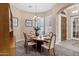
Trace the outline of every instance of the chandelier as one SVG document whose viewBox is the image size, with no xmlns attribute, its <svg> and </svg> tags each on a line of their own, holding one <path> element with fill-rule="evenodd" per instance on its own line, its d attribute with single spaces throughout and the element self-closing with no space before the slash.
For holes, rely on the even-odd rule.
<svg viewBox="0 0 79 59">
<path fill-rule="evenodd" d="M 34 12 L 35 14 L 33 18 L 35 20 L 38 18 L 37 13 L 37 4 L 35 4 L 35 11 Z"/>
</svg>

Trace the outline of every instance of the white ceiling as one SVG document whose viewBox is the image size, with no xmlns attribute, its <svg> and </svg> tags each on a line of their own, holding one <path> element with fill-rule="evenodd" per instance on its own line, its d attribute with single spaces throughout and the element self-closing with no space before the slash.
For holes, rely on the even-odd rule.
<svg viewBox="0 0 79 59">
<path fill-rule="evenodd" d="M 14 6 L 22 10 L 29 12 L 45 12 L 51 9 L 51 7 L 52 9 L 55 4 L 56 3 L 54 3 L 13 3 Z"/>
<path fill-rule="evenodd" d="M 68 11 L 70 13 L 74 13 L 75 14 L 79 12 L 79 4 L 75 4 L 65 9 L 65 11 Z"/>
<path fill-rule="evenodd" d="M 67 8 L 65 9 L 67 10 L 72 9 L 79 8 L 79 4 L 75 4 L 71 6 Z"/>
</svg>

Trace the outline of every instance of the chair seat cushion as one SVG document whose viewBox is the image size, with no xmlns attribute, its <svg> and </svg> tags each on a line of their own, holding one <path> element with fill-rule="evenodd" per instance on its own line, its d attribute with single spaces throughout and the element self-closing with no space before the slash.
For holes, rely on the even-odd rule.
<svg viewBox="0 0 79 59">
<path fill-rule="evenodd" d="M 49 49 L 49 44 L 50 43 L 45 43 L 42 45 L 41 46 L 47 49 Z M 50 49 L 55 48 L 53 47 L 54 46 L 50 47 Z"/>
<path fill-rule="evenodd" d="M 44 48 L 49 49 L 49 47 L 43 44 L 44 45 L 40 45 Z"/>
<path fill-rule="evenodd" d="M 35 45 L 37 43 L 33 42 L 28 42 L 28 45 Z"/>
</svg>

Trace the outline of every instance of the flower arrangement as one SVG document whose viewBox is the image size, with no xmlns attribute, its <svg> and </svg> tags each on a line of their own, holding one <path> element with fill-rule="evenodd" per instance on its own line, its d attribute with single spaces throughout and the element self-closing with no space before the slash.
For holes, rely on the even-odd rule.
<svg viewBox="0 0 79 59">
<path fill-rule="evenodd" d="M 41 27 L 36 26 L 38 27 L 33 27 L 35 31 L 36 36 L 39 36 L 38 30 L 39 32 L 40 28 Z"/>
</svg>

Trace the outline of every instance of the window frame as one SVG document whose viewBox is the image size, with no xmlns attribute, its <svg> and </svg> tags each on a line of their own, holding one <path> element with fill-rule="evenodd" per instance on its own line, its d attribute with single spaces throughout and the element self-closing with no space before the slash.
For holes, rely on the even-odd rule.
<svg viewBox="0 0 79 59">
<path fill-rule="evenodd" d="M 73 24 L 74 18 L 79 18 L 79 16 L 77 15 L 73 16 L 70 16 L 71 22 L 71 39 L 75 39 L 75 40 L 79 39 L 79 37 L 73 37 Z M 77 28 L 76 31 L 78 31 Z M 79 34 L 78 33 L 78 35 L 79 35 Z"/>
</svg>

